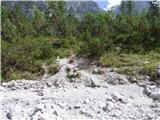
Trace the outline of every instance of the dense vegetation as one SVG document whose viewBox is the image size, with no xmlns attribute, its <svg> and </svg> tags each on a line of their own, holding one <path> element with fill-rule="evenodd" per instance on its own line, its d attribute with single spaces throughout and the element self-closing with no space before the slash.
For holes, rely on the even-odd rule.
<svg viewBox="0 0 160 120">
<path fill-rule="evenodd" d="M 43 65 L 50 65 L 55 67 L 54 62 L 57 56 L 64 57 L 72 54 L 76 54 L 79 56 L 88 57 L 92 58 L 104 66 L 120 68 L 118 71 L 122 73 L 132 74 L 135 73 L 154 75 L 154 70 L 157 64 L 160 64 L 160 9 L 158 1 L 153 0 L 150 4 L 149 9 L 145 10 L 139 14 L 133 10 L 134 3 L 130 1 L 122 2 L 121 5 L 121 13 L 116 15 L 111 11 L 96 13 L 87 13 L 82 20 L 77 19 L 74 15 L 66 11 L 64 6 L 65 2 L 59 1 L 58 2 L 52 1 L 48 2 L 48 6 L 43 15 L 38 8 L 34 8 L 32 17 L 28 17 L 23 13 L 21 11 L 19 6 L 12 10 L 2 4 L 1 9 L 1 21 L 2 25 L 1 37 L 2 41 L 1 45 L 2 49 L 1 55 L 2 59 L 2 69 L 1 74 L 2 80 L 19 79 L 25 78 L 26 79 L 35 79 L 44 74 Z"/>
</svg>

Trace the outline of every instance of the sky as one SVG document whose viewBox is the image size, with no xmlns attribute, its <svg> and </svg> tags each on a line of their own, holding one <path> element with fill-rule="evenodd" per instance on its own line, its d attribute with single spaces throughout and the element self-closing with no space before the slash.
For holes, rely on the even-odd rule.
<svg viewBox="0 0 160 120">
<path fill-rule="evenodd" d="M 98 4 L 101 9 L 106 10 L 112 7 L 112 6 L 119 5 L 121 1 L 122 0 L 92 0 L 94 1 Z"/>
</svg>

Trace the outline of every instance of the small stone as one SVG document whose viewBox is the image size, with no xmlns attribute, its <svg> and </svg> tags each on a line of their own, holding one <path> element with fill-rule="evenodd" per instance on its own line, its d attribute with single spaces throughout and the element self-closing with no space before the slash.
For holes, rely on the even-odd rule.
<svg viewBox="0 0 160 120">
<path fill-rule="evenodd" d="M 131 94 L 129 97 L 130 99 L 134 99 L 134 98 Z"/>
<path fill-rule="evenodd" d="M 88 97 L 84 102 L 86 104 L 88 104 L 90 101 Z"/>
<path fill-rule="evenodd" d="M 40 90 L 37 94 L 37 95 L 42 96 L 44 96 L 44 93 L 41 91 Z"/>
<path fill-rule="evenodd" d="M 118 101 L 123 98 L 121 95 L 117 94 L 111 94 L 112 98 L 116 101 Z"/>
<path fill-rule="evenodd" d="M 95 74 L 99 73 L 98 72 L 98 69 L 94 69 L 92 73 Z"/>
<path fill-rule="evenodd" d="M 137 79 L 134 77 L 128 77 L 128 80 L 132 83 L 137 83 Z"/>
<path fill-rule="evenodd" d="M 0 86 L 0 91 L 5 91 L 6 89 L 4 87 Z"/>
<path fill-rule="evenodd" d="M 112 97 L 111 96 L 107 96 L 106 102 L 107 101 L 113 101 Z"/>
<path fill-rule="evenodd" d="M 103 111 L 106 112 L 111 110 L 114 109 L 115 106 L 113 102 L 109 101 L 108 101 L 105 106 L 105 107 L 102 108 Z"/>
<path fill-rule="evenodd" d="M 10 90 L 14 90 L 18 89 L 14 86 L 10 88 L 12 89 Z"/>
<path fill-rule="evenodd" d="M 145 80 L 148 81 L 150 81 L 151 78 L 149 76 L 145 76 Z"/>
<path fill-rule="evenodd" d="M 45 118 L 41 117 L 36 120 L 47 120 Z"/>
<path fill-rule="evenodd" d="M 143 93 L 147 95 L 147 96 L 150 95 L 151 91 L 152 92 L 149 87 L 146 87 L 143 91 Z"/>
<path fill-rule="evenodd" d="M 92 73 L 95 74 L 100 74 L 104 73 L 104 71 L 100 69 L 94 69 Z"/>
<path fill-rule="evenodd" d="M 74 69 L 73 67 L 73 72 L 77 72 L 78 70 L 78 68 L 76 66 Z"/>
<path fill-rule="evenodd" d="M 117 102 L 119 101 L 123 103 L 127 103 L 127 102 L 122 95 L 117 94 L 113 94 L 111 95 L 113 99 Z"/>
<path fill-rule="evenodd" d="M 82 104 L 78 103 L 73 107 L 76 109 L 80 109 L 81 105 Z"/>
<path fill-rule="evenodd" d="M 10 110 L 6 115 L 7 118 L 11 120 L 12 118 L 12 114 Z"/>
<path fill-rule="evenodd" d="M 80 109 L 80 114 L 82 114 L 88 117 L 93 118 L 93 115 L 88 111 L 84 109 L 82 109 L 81 111 Z"/>
<path fill-rule="evenodd" d="M 92 78 L 90 79 L 91 83 L 91 87 L 100 87 L 100 81 L 98 79 Z"/>
<path fill-rule="evenodd" d="M 62 102 L 63 103 L 58 103 L 59 106 L 63 109 L 67 107 L 67 104 Z"/>
<path fill-rule="evenodd" d="M 57 111 L 56 110 L 52 113 L 55 114 L 57 116 L 59 116 Z"/>
<path fill-rule="evenodd" d="M 44 108 L 44 104 L 40 103 L 37 107 L 37 109 L 43 110 Z"/>
<path fill-rule="evenodd" d="M 52 86 L 52 82 L 48 82 L 45 84 L 49 87 L 51 87 Z"/>
</svg>

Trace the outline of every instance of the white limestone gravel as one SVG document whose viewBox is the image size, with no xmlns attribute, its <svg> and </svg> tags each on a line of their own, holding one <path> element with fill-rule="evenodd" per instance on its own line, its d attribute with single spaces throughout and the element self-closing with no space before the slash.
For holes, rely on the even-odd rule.
<svg viewBox="0 0 160 120">
<path fill-rule="evenodd" d="M 68 63 L 69 59 L 60 59 L 59 63 L 61 67 L 60 71 L 55 75 L 45 79 L 35 81 L 29 80 L 24 80 L 12 81 L 7 83 L 3 83 L 0 87 L 0 104 L 1 102 L 0 111 L 0 120 L 64 120 L 160 120 L 160 103 L 158 100 L 154 100 L 148 96 L 156 92 L 159 88 L 155 85 L 156 89 L 149 90 L 149 95 L 144 93 L 144 88 L 135 83 L 132 85 L 125 75 L 120 75 L 114 72 L 105 72 L 101 74 L 92 74 L 91 70 L 86 69 L 82 68 L 77 71 L 81 73 L 81 78 L 75 78 L 74 82 L 70 82 L 66 76 L 67 74 L 65 69 L 68 67 L 73 68 L 78 67 L 80 60 L 75 61 L 71 64 Z"/>
</svg>

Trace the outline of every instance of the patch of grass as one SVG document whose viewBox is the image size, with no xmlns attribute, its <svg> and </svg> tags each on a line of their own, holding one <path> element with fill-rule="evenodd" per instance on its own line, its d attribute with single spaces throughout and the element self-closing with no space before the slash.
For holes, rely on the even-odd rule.
<svg viewBox="0 0 160 120">
<path fill-rule="evenodd" d="M 30 80 L 34 80 L 38 78 L 36 74 L 31 73 L 27 71 L 22 71 L 24 72 L 19 71 L 15 71 L 11 73 L 10 72 L 9 80 L 14 80 L 23 79 Z M 3 82 L 4 82 L 4 81 L 3 80 Z"/>
<path fill-rule="evenodd" d="M 155 79 L 156 73 L 156 67 L 159 63 L 160 65 L 160 54 L 156 52 L 152 51 L 152 52 L 144 54 L 120 54 L 112 53 L 104 54 L 100 57 L 99 61 L 102 66 L 109 67 L 118 68 L 117 71 L 118 72 L 124 74 L 134 75 L 137 74 L 145 74 L 149 75 L 154 79 Z"/>
</svg>

